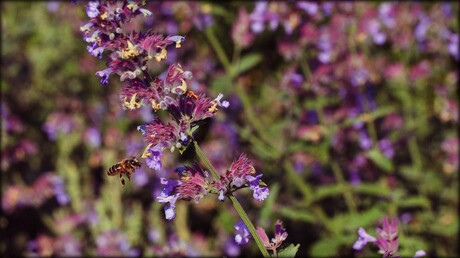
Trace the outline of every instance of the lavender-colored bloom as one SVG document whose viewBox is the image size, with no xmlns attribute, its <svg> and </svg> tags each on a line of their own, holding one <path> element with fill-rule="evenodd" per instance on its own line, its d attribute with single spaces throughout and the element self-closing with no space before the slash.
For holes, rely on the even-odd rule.
<svg viewBox="0 0 460 258">
<path fill-rule="evenodd" d="M 371 148 L 372 146 L 372 141 L 369 136 L 365 131 L 361 130 L 359 134 L 359 144 L 362 149 L 367 150 Z"/>
<path fill-rule="evenodd" d="M 108 79 L 110 75 L 113 71 L 113 69 L 111 68 L 106 68 L 106 69 L 96 72 L 96 75 L 100 77 L 101 77 L 101 84 L 108 84 Z"/>
<path fill-rule="evenodd" d="M 369 77 L 369 74 L 367 70 L 363 68 L 364 69 L 359 69 L 352 73 L 350 80 L 351 84 L 356 87 L 365 84 Z"/>
<path fill-rule="evenodd" d="M 251 23 L 251 31 L 257 34 L 260 33 L 264 30 L 264 21 L 265 23 L 264 15 L 266 11 L 267 7 L 267 2 L 261 1 L 260 2 L 256 2 L 255 7 L 253 11 L 250 15 Z"/>
<path fill-rule="evenodd" d="M 386 34 L 382 32 L 381 33 L 381 28 L 380 24 L 377 20 L 373 19 L 372 20 L 371 19 L 367 25 L 367 27 L 368 31 L 372 37 L 375 44 L 380 45 L 384 44 L 386 40 Z"/>
<path fill-rule="evenodd" d="M 90 1 L 87 6 L 86 11 L 87 14 L 89 18 L 94 18 L 98 16 L 99 14 L 99 9 L 98 11 L 99 3 L 98 1 Z"/>
<path fill-rule="evenodd" d="M 414 34 L 417 41 L 421 42 L 425 40 L 427 31 L 431 23 L 430 19 L 425 15 L 422 15 L 418 24 L 415 28 Z"/>
<path fill-rule="evenodd" d="M 149 167 L 157 171 L 161 169 L 162 165 L 162 163 L 160 157 L 162 156 L 162 152 L 161 151 L 157 151 L 150 149 L 149 150 L 149 151 L 151 155 L 148 155 L 145 160 L 148 166 Z"/>
<path fill-rule="evenodd" d="M 380 5 L 379 10 L 379 17 L 385 25 L 389 28 L 394 28 L 394 27 L 396 24 L 396 22 L 392 14 L 393 3 L 384 3 Z"/>
<path fill-rule="evenodd" d="M 331 61 L 331 57 L 332 45 L 329 34 L 323 33 L 320 37 L 318 41 L 317 46 L 318 47 L 320 51 L 318 55 L 318 60 L 323 63 L 328 63 Z"/>
<path fill-rule="evenodd" d="M 87 46 L 87 49 L 89 53 L 93 56 L 98 57 L 100 59 L 102 59 L 102 55 L 105 48 L 103 47 L 99 47 L 95 41 L 92 46 Z"/>
<path fill-rule="evenodd" d="M 65 189 L 65 184 L 63 179 L 56 176 L 57 177 L 53 177 L 53 189 L 57 200 L 60 205 L 65 205 L 69 203 L 70 199 Z"/>
<path fill-rule="evenodd" d="M 235 238 L 235 242 L 239 245 L 244 245 L 248 243 L 249 241 L 250 233 L 244 222 L 240 220 L 234 225 L 235 231 L 236 229 Z"/>
<path fill-rule="evenodd" d="M 329 16 L 332 12 L 333 6 L 334 8 L 334 3 L 330 2 L 325 2 L 321 3 L 321 5 L 326 16 Z"/>
<path fill-rule="evenodd" d="M 448 50 L 451 55 L 458 61 L 459 59 L 459 34 L 451 33 L 448 39 Z"/>
<path fill-rule="evenodd" d="M 58 11 L 59 7 L 59 1 L 49 1 L 47 5 L 47 7 L 48 11 L 52 13 L 56 13 Z"/>
<path fill-rule="evenodd" d="M 232 257 L 236 257 L 240 255 L 240 248 L 237 244 L 234 239 L 228 239 L 225 243 L 225 245 L 224 250 L 226 255 Z"/>
<path fill-rule="evenodd" d="M 262 201 L 266 199 L 268 197 L 269 193 L 269 189 L 267 187 L 263 187 L 257 186 L 253 188 L 253 195 L 254 199 L 258 201 Z"/>
<path fill-rule="evenodd" d="M 365 245 L 369 242 L 376 242 L 377 239 L 374 237 L 370 235 L 361 227 L 358 230 L 358 236 L 359 234 L 358 240 L 354 243 L 353 248 L 355 250 L 359 250 L 363 249 Z"/>
<path fill-rule="evenodd" d="M 303 10 L 309 14 L 309 15 L 313 15 L 317 13 L 318 9 L 318 4 L 313 2 L 302 1 L 298 1 L 300 2 L 297 2 L 297 7 Z"/>
<path fill-rule="evenodd" d="M 390 140 L 386 139 L 383 139 L 378 142 L 378 146 L 385 156 L 390 159 L 393 158 L 394 154 L 394 149 Z"/>
<path fill-rule="evenodd" d="M 137 172 L 133 174 L 133 181 L 136 186 L 141 187 L 147 184 L 149 179 L 148 176 L 143 168 L 141 167 L 142 168 L 138 168 Z"/>
<path fill-rule="evenodd" d="M 353 185 L 359 185 L 361 182 L 361 178 L 360 180 L 359 173 L 357 171 L 353 170 L 351 171 L 350 172 L 350 184 Z"/>
<path fill-rule="evenodd" d="M 413 257 L 413 258 L 417 258 L 422 257 L 426 255 L 426 252 L 423 250 L 419 250 L 417 251 L 416 251 Z"/>
<path fill-rule="evenodd" d="M 84 138 L 87 144 L 92 147 L 95 148 L 100 146 L 101 144 L 101 136 L 99 130 L 95 127 L 91 127 L 87 129 L 84 134 Z"/>
</svg>

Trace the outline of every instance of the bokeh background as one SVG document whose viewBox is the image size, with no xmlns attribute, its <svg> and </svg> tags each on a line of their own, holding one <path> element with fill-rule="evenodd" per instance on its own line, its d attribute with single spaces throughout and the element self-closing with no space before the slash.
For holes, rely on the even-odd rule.
<svg viewBox="0 0 460 258">
<path fill-rule="evenodd" d="M 158 76 L 165 71 L 168 63 L 178 62 L 195 76 L 189 88 L 213 97 L 222 92 L 232 105 L 198 131 L 198 141 L 215 166 L 223 172 L 243 151 L 250 157 L 270 189 L 270 197 L 262 203 L 254 202 L 249 191 L 241 191 L 237 196 L 255 225 L 263 227 L 271 236 L 276 218 L 283 221 L 289 235 L 286 242 L 300 245 L 298 256 L 378 256 L 376 247 L 370 246 L 358 252 L 352 249 L 360 226 L 373 235 L 385 215 L 399 219 L 400 255 L 411 256 L 421 248 L 431 256 L 458 256 L 458 72 L 459 2 L 330 2 L 316 3 L 294 2 L 238 2 L 152 1 L 146 6 L 154 15 L 135 20 L 126 30 L 153 30 L 166 35 L 185 35 L 186 41 L 180 49 L 170 49 L 167 62 L 151 65 L 151 73 Z M 88 22 L 84 2 L 30 2 L 1 1 L 2 40 L 1 51 L 1 148 L 2 238 L 0 250 L 4 257 L 21 255 L 122 256 L 182 254 L 187 256 L 256 255 L 258 251 L 254 243 L 239 248 L 232 239 L 238 216 L 228 201 L 221 203 L 212 195 L 198 203 L 178 202 L 176 220 L 168 223 L 164 218 L 163 207 L 154 200 L 161 190 L 159 177 L 171 177 L 175 168 L 196 160 L 192 152 L 164 154 L 162 171 L 156 172 L 143 165 L 123 190 L 116 178 L 106 177 L 105 170 L 126 156 L 141 154 L 146 145 L 136 127 L 151 121 L 156 114 L 147 107 L 134 111 L 123 110 L 119 99 L 120 81 L 113 76 L 108 85 L 101 85 L 94 72 L 105 69 L 105 62 L 88 54 L 79 27 Z"/>
</svg>

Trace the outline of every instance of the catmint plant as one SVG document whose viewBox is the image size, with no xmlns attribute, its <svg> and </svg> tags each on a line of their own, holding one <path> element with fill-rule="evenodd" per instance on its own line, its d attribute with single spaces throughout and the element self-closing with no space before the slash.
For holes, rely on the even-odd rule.
<svg viewBox="0 0 460 258">
<path fill-rule="evenodd" d="M 269 256 L 249 219 L 233 195 L 235 191 L 247 187 L 252 190 L 254 199 L 261 202 L 269 196 L 269 190 L 261 180 L 262 174 L 257 174 L 250 160 L 243 154 L 231 164 L 229 170 L 217 172 L 194 139 L 193 134 L 206 120 L 212 118 L 220 108 L 227 108 L 231 104 L 220 94 L 212 100 L 203 93 L 196 93 L 188 89 L 188 84 L 192 78 L 192 73 L 186 70 L 178 63 L 171 63 L 164 78 L 154 77 L 149 72 L 148 65 L 151 60 L 160 62 L 168 58 L 168 46 L 173 45 L 179 49 L 186 38 L 179 35 L 165 36 L 156 32 L 126 32 L 123 26 L 138 15 L 149 16 L 151 12 L 143 8 L 144 3 L 128 1 L 92 1 L 87 4 L 86 11 L 90 21 L 80 28 L 84 39 L 88 44 L 87 50 L 92 55 L 101 59 L 106 56 L 107 68 L 96 73 L 101 79 L 101 84 L 108 85 L 110 76 L 117 75 L 124 84 L 120 92 L 121 107 L 130 110 L 138 109 L 142 106 L 150 106 L 154 112 L 165 112 L 169 114 L 169 120 L 155 118 L 149 123 L 137 127 L 138 131 L 142 134 L 147 145 L 141 156 L 152 170 L 160 170 L 162 166 L 161 158 L 165 150 L 184 152 L 192 143 L 199 159 L 205 164 L 205 169 L 197 163 L 190 166 L 183 166 L 176 169 L 177 179 L 160 178 L 164 188 L 157 200 L 164 205 L 166 220 L 172 220 L 175 216 L 175 203 L 179 200 L 193 200 L 198 203 L 206 194 L 217 194 L 219 201 L 224 201 L 226 196 L 230 199 L 251 233 L 263 255 Z"/>
</svg>

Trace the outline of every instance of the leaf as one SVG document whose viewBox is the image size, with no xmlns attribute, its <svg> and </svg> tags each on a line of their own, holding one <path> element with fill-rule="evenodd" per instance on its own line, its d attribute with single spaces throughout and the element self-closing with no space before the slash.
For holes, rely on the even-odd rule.
<svg viewBox="0 0 460 258">
<path fill-rule="evenodd" d="M 349 236 L 345 237 L 346 236 L 327 237 L 327 236 L 315 243 L 312 247 L 310 251 L 310 256 L 315 257 L 337 257 L 339 248 L 343 243 L 347 243 Z"/>
<path fill-rule="evenodd" d="M 278 210 L 279 214 L 284 217 L 294 220 L 304 221 L 307 222 L 314 223 L 316 220 L 314 216 L 306 211 L 307 210 L 298 210 L 290 208 L 284 207 L 282 207 L 282 208 Z"/>
<path fill-rule="evenodd" d="M 355 193 L 365 194 L 377 196 L 387 196 L 391 194 L 391 192 L 389 188 L 385 185 L 374 183 L 362 183 L 358 185 L 352 185 L 351 190 Z"/>
<path fill-rule="evenodd" d="M 430 201 L 425 197 L 423 196 L 418 196 L 414 197 L 408 197 L 402 198 L 397 202 L 398 207 L 403 208 L 415 207 L 419 207 L 427 209 L 430 209 L 431 205 Z"/>
<path fill-rule="evenodd" d="M 230 77 L 231 76 L 225 75 L 217 78 L 213 81 L 211 83 L 211 87 L 213 88 L 214 92 L 219 92 L 225 94 L 232 88 L 232 81 Z"/>
<path fill-rule="evenodd" d="M 262 57 L 259 53 L 255 53 L 253 54 L 249 54 L 242 57 L 239 63 L 235 64 L 232 68 L 232 73 L 235 77 L 236 76 L 252 68 L 261 62 L 262 58 Z"/>
<path fill-rule="evenodd" d="M 386 172 L 390 172 L 394 170 L 394 166 L 391 160 L 389 159 L 385 156 L 383 154 L 380 150 L 376 148 L 371 148 L 366 154 L 367 157 L 374 162 L 374 164 Z"/>
<path fill-rule="evenodd" d="M 278 253 L 278 257 L 295 257 L 296 253 L 297 253 L 300 246 L 300 244 L 294 245 L 295 244 L 290 244 L 289 246 L 285 248 L 280 250 Z"/>
</svg>

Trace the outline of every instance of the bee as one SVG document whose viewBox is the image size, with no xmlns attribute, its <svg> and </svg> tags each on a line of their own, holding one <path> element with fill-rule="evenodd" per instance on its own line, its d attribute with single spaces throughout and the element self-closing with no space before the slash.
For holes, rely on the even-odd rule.
<svg viewBox="0 0 460 258">
<path fill-rule="evenodd" d="M 120 182 L 121 182 L 123 188 L 125 185 L 125 179 L 123 178 L 123 174 L 127 174 L 126 175 L 129 181 L 131 177 L 131 173 L 133 173 L 137 168 L 141 167 L 142 164 L 140 162 L 137 157 L 128 157 L 130 158 L 126 158 L 119 162 L 114 165 L 107 170 L 107 175 L 110 176 L 114 176 L 119 175 Z"/>
</svg>

